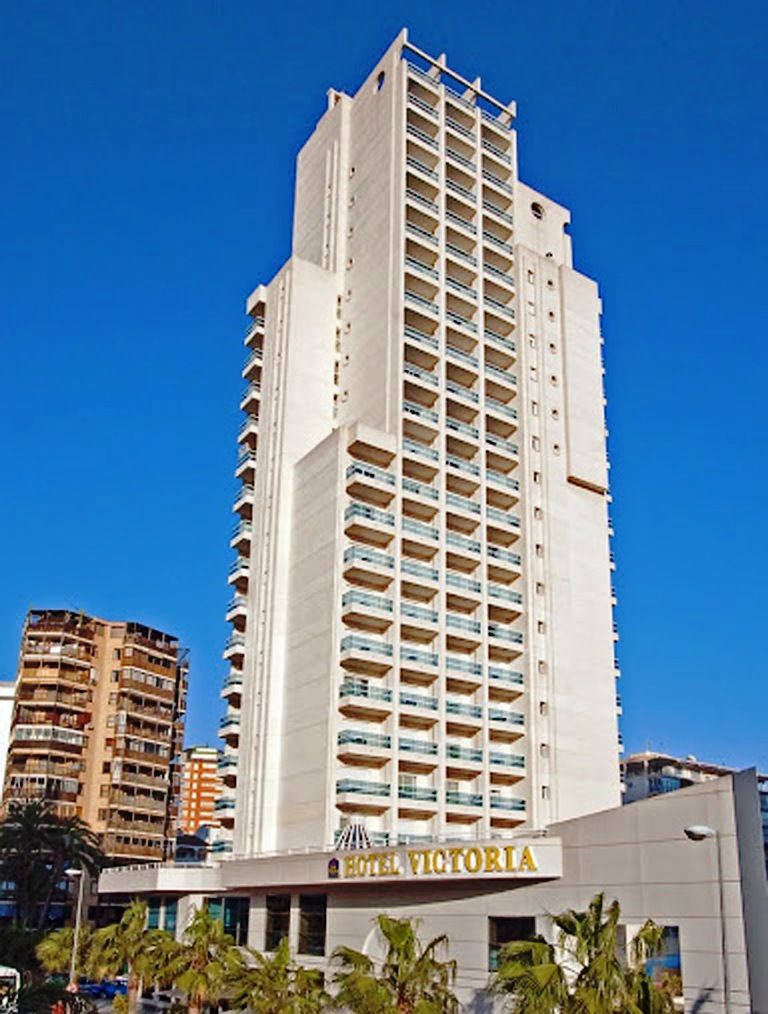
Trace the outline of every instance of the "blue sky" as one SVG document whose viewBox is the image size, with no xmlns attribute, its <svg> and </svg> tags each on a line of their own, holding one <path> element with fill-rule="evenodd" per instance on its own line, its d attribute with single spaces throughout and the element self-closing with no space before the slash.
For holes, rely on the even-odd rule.
<svg viewBox="0 0 768 1014">
<path fill-rule="evenodd" d="M 765 235 L 768 230 L 765 4 L 699 2 L 476 3 L 287 5 L 185 0 L 122 3 L 0 2 L 0 244 L 0 468 L 0 678 L 13 674 L 23 614 L 30 605 L 64 605 L 115 618 L 135 618 L 179 633 L 194 659 L 187 739 L 215 741 L 227 588 L 244 296 L 288 256 L 294 155 L 323 110 L 328 86 L 353 90 L 404 23 L 417 43 L 471 78 L 479 73 L 491 94 L 518 102 L 521 177 L 572 209 L 576 266 L 599 280 L 603 294 L 618 587 L 624 735 L 629 750 L 652 746 L 768 770 L 765 723 L 766 413 Z"/>
</svg>

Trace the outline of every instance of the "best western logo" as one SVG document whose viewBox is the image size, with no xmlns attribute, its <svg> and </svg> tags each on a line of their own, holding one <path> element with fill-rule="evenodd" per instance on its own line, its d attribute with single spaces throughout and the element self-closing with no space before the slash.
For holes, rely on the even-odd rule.
<svg viewBox="0 0 768 1014">
<path fill-rule="evenodd" d="M 403 856 L 395 851 L 356 854 L 348 853 L 329 861 L 329 877 L 347 879 L 401 876 L 404 872 L 415 876 L 442 875 L 527 874 L 538 872 L 538 864 L 531 846 L 470 846 L 466 847 L 444 847 L 407 850 Z"/>
</svg>

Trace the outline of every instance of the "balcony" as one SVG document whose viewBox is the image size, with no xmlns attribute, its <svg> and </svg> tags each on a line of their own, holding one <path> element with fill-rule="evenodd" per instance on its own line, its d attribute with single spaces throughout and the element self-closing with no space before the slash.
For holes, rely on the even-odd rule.
<svg viewBox="0 0 768 1014">
<path fill-rule="evenodd" d="M 415 139 L 422 144 L 428 147 L 436 150 L 439 146 L 437 140 L 425 131 L 408 122 L 406 128 L 407 135 Z"/>
<path fill-rule="evenodd" d="M 263 361 L 263 349 L 256 347 L 250 353 L 245 360 L 241 375 L 244 379 L 255 382 L 259 382 L 261 377 L 261 372 Z"/>
<path fill-rule="evenodd" d="M 265 328 L 265 318 L 261 315 L 251 317 L 246 326 L 246 330 L 244 339 L 244 343 L 247 347 L 255 338 L 262 336 Z"/>
<path fill-rule="evenodd" d="M 255 450 L 258 442 L 259 424 L 257 419 L 252 416 L 248 416 L 242 424 L 238 434 L 238 443 L 243 444 L 250 448 L 251 450 Z"/>
<path fill-rule="evenodd" d="M 393 601 L 387 597 L 366 592 L 357 589 L 353 589 L 344 593 L 342 597 L 342 619 L 345 624 L 360 629 L 375 631 L 380 633 L 386 631 L 392 623 Z"/>
<path fill-rule="evenodd" d="M 473 779 L 481 773 L 483 766 L 483 751 L 477 748 L 469 747 L 463 747 L 454 743 L 447 743 L 446 748 L 446 758 L 448 762 L 446 773 L 448 778 L 467 780 Z"/>
<path fill-rule="evenodd" d="M 445 702 L 446 714 L 449 718 L 447 724 L 447 730 L 449 734 L 453 733 L 464 736 L 473 735 L 478 732 L 482 724 L 483 709 L 481 705 L 454 699 L 447 698 Z"/>
<path fill-rule="evenodd" d="M 390 735 L 366 732 L 358 730 L 344 729 L 337 734 L 337 756 L 343 763 L 351 765 L 375 767 L 382 767 L 390 760 L 391 740 Z"/>
<path fill-rule="evenodd" d="M 391 668 L 393 649 L 392 645 L 380 640 L 353 635 L 347 635 L 340 641 L 340 665 L 347 670 L 379 676 L 383 675 Z"/>
<path fill-rule="evenodd" d="M 241 696 L 243 685 L 243 673 L 236 670 L 234 670 L 229 673 L 224 682 L 221 691 L 221 697 L 225 699 L 237 698 L 238 702 Z"/>
<path fill-rule="evenodd" d="M 385 506 L 389 504 L 394 495 L 395 478 L 392 473 L 372 465 L 359 462 L 354 462 L 348 465 L 345 475 L 347 492 L 354 500 L 361 500 Z"/>
<path fill-rule="evenodd" d="M 525 721 L 523 714 L 508 709 L 489 706 L 488 713 L 490 738 L 494 740 L 510 742 L 523 736 Z"/>
<path fill-rule="evenodd" d="M 238 479 L 247 484 L 252 484 L 255 476 L 256 458 L 256 454 L 247 448 L 238 455 L 235 474 Z"/>
<path fill-rule="evenodd" d="M 394 528 L 395 522 L 394 515 L 363 503 L 354 502 L 347 507 L 344 514 L 344 531 L 350 539 L 377 546 L 386 547 L 394 536 Z"/>
<path fill-rule="evenodd" d="M 238 629 L 244 629 L 247 615 L 247 610 L 248 600 L 246 595 L 237 593 L 233 596 L 228 603 L 226 615 L 226 621 L 232 623 Z"/>
<path fill-rule="evenodd" d="M 523 673 L 495 665 L 489 665 L 488 669 L 489 687 L 489 693 L 495 700 L 513 700 L 524 692 L 525 683 Z"/>
<path fill-rule="evenodd" d="M 225 645 L 224 656 L 225 659 L 231 659 L 236 666 L 241 667 L 245 651 L 245 635 L 237 632 L 233 632 L 228 639 Z"/>
<path fill-rule="evenodd" d="M 436 583 L 439 579 L 439 570 L 433 567 L 428 566 L 406 558 L 401 560 L 401 570 L 402 574 L 409 575 L 416 578 L 422 582 Z M 434 593 L 430 590 L 429 594 L 430 596 Z"/>
<path fill-rule="evenodd" d="M 250 520 L 253 512 L 254 496 L 254 487 L 249 485 L 243 485 L 236 495 L 233 504 L 233 511 L 245 519 Z"/>
<path fill-rule="evenodd" d="M 497 751 L 489 751 L 488 758 L 491 781 L 495 783 L 508 784 L 513 784 L 524 778 L 526 773 L 526 761 L 523 755 L 509 753 Z"/>
<path fill-rule="evenodd" d="M 437 743 L 423 739 L 400 737 L 398 741 L 398 766 L 400 771 L 424 774 L 434 771 L 438 762 L 437 758 L 438 748 Z"/>
<path fill-rule="evenodd" d="M 225 754 L 219 758 L 217 767 L 218 773 L 225 784 L 231 787 L 235 784 L 239 759 L 235 756 Z"/>
<path fill-rule="evenodd" d="M 491 247 L 501 250 L 511 255 L 514 255 L 514 246 L 491 231 L 484 229 L 482 233 L 483 240 L 488 243 Z"/>
<path fill-rule="evenodd" d="M 399 784 L 398 789 L 398 798 L 399 802 L 398 815 L 401 819 L 423 819 L 433 816 L 437 811 L 437 790 L 431 787 L 407 784 Z"/>
<path fill-rule="evenodd" d="M 431 180 L 435 181 L 439 180 L 439 174 L 425 162 L 409 154 L 406 158 L 406 164 L 407 168 L 419 173 Z"/>
<path fill-rule="evenodd" d="M 491 825 L 498 827 L 514 827 L 525 821 L 526 804 L 524 799 L 508 796 L 504 796 L 492 790 L 490 797 L 491 819 Z"/>
<path fill-rule="evenodd" d="M 386 783 L 345 778 L 336 782 L 336 807 L 343 812 L 349 812 L 371 814 L 383 814 L 389 807 L 390 785 Z"/>
<path fill-rule="evenodd" d="M 391 712 L 392 691 L 387 688 L 370 685 L 367 681 L 347 679 L 340 686 L 339 694 L 340 700 L 339 709 L 346 717 L 364 720 L 383 721 Z"/>
<path fill-rule="evenodd" d="M 439 117 L 439 113 L 438 109 L 428 103 L 409 90 L 407 94 L 407 100 L 408 104 L 414 106 L 432 118 L 437 120 Z"/>
<path fill-rule="evenodd" d="M 401 690 L 399 697 L 400 711 L 400 722 L 403 727 L 413 728 L 428 729 L 435 725 L 437 719 L 438 703 L 437 698 L 405 690 Z"/>
<path fill-rule="evenodd" d="M 404 431 L 408 437 L 420 439 L 428 442 L 434 439 L 438 428 L 439 418 L 438 412 L 410 400 L 404 400 L 403 404 L 404 424 Z"/>
<path fill-rule="evenodd" d="M 220 719 L 219 726 L 219 736 L 229 742 L 231 740 L 237 741 L 239 737 L 240 722 L 240 718 L 239 714 L 227 714 Z"/>
<path fill-rule="evenodd" d="M 228 576 L 228 583 L 237 587 L 238 591 L 243 594 L 247 589 L 249 574 L 249 563 L 246 557 L 240 556 L 230 565 Z"/>
<path fill-rule="evenodd" d="M 488 153 L 505 165 L 511 165 L 512 161 L 511 154 L 493 143 L 483 136 L 481 143 L 483 151 Z"/>
<path fill-rule="evenodd" d="M 463 694 L 472 693 L 479 688 L 482 682 L 483 667 L 481 663 L 456 655 L 448 654 L 446 658 L 446 688 L 451 692 Z"/>
<path fill-rule="evenodd" d="M 458 151 L 456 147 L 452 147 L 446 143 L 446 154 L 447 158 L 453 160 L 459 165 L 474 172 L 477 170 L 476 162 L 467 156 Z"/>
<path fill-rule="evenodd" d="M 402 488 L 408 494 L 414 495 L 428 500 L 435 501 L 439 500 L 439 493 L 438 489 L 428 484 L 423 483 L 404 477 L 402 481 Z"/>
<path fill-rule="evenodd" d="M 240 409 L 245 412 L 253 416 L 258 417 L 259 413 L 261 393 L 260 383 L 256 382 L 251 382 L 244 391 L 240 404 Z"/>
<path fill-rule="evenodd" d="M 428 677 L 427 683 L 437 675 L 437 667 L 439 663 L 439 654 L 414 648 L 407 645 L 401 645 L 400 652 L 400 669 L 402 675 L 418 682 L 422 681 L 424 676 Z M 431 640 L 434 635 L 434 632 L 428 632 Z"/>
</svg>

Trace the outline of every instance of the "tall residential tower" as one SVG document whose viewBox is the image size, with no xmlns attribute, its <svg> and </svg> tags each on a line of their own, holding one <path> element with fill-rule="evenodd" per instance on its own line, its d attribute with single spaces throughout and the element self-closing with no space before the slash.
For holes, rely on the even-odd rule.
<svg viewBox="0 0 768 1014">
<path fill-rule="evenodd" d="M 504 104 L 411 44 L 403 31 L 354 96 L 331 90 L 326 111 L 298 157 L 292 255 L 272 281 L 249 296 L 238 499 L 230 619 L 222 775 L 227 788 L 217 807 L 223 824 L 233 829 L 235 854 L 329 844 L 348 822 L 363 823 L 374 842 L 501 835 L 618 805 L 620 796 L 600 307 L 596 283 L 573 270 L 568 211 L 518 180 L 514 104 Z"/>
<path fill-rule="evenodd" d="M 188 665 L 186 652 L 174 636 L 136 622 L 112 622 L 67 610 L 43 609 L 29 611 L 23 631 L 3 798 L 4 803 L 38 798 L 48 800 L 59 816 L 81 816 L 98 835 L 106 855 L 131 861 L 162 859 L 173 853 L 179 786 L 178 758 L 183 738 Z"/>
</svg>

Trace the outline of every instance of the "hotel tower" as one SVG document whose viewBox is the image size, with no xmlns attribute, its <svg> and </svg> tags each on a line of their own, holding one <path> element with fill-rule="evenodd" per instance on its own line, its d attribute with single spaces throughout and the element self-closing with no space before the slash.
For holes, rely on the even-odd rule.
<svg viewBox="0 0 768 1014">
<path fill-rule="evenodd" d="M 249 296 L 237 497 L 232 588 L 221 771 L 225 787 L 216 809 L 235 855 L 331 845 L 347 825 L 362 825 L 372 843 L 499 837 L 619 805 L 619 768 L 600 306 L 596 283 L 573 269 L 568 210 L 518 180 L 514 103 L 504 103 L 411 44 L 403 31 L 353 96 L 331 89 L 324 114 L 298 156 L 291 256 L 274 278 Z"/>
</svg>

